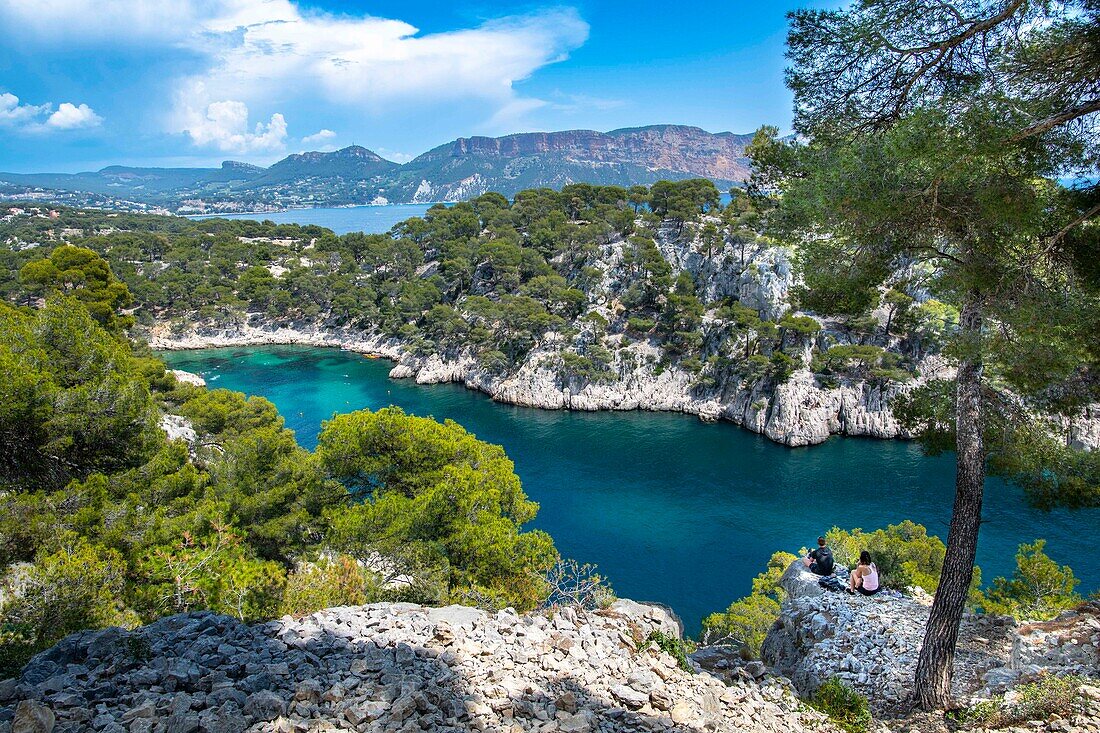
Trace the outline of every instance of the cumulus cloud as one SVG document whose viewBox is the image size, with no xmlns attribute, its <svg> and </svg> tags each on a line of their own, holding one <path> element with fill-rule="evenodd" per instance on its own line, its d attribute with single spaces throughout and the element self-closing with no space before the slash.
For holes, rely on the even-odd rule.
<svg viewBox="0 0 1100 733">
<path fill-rule="evenodd" d="M 328 129 L 321 129 L 316 133 L 303 137 L 301 141 L 304 144 L 310 145 L 317 144 L 325 144 L 335 138 L 337 134 L 333 131 Z"/>
<path fill-rule="evenodd" d="M 270 110 L 280 107 L 288 96 L 382 115 L 396 105 L 425 107 L 448 102 L 479 103 L 490 127 L 516 126 L 525 114 L 546 104 L 519 94 L 513 87 L 542 67 L 561 60 L 587 39 L 589 28 L 574 9 L 556 8 L 488 21 L 476 27 L 424 34 L 407 22 L 364 15 L 334 14 L 300 7 L 294 0 L 102 0 L 0 0 L 0 26 L 5 15 L 30 38 L 50 44 L 137 44 L 182 50 L 198 59 L 201 70 L 170 82 L 183 92 L 170 116 L 169 130 L 179 133 L 195 125 L 195 109 L 186 92 L 200 84 L 212 100 L 236 100 L 250 108 Z M 228 138 L 251 144 L 249 134 L 238 130 Z M 199 124 L 208 125 L 209 111 L 200 108 Z"/>
<path fill-rule="evenodd" d="M 177 96 L 178 131 L 186 133 L 196 145 L 214 147 L 221 151 L 237 153 L 272 152 L 285 149 L 287 135 L 287 124 L 283 114 L 273 113 L 267 123 L 259 122 L 250 128 L 248 106 L 240 100 L 226 100 L 210 101 L 207 92 L 201 83 L 195 83 Z"/>
<path fill-rule="evenodd" d="M 53 130 L 69 130 L 99 126 L 103 119 L 86 104 L 75 105 L 69 102 L 63 102 L 55 108 L 50 102 L 39 105 L 21 103 L 16 95 L 6 92 L 0 94 L 0 125 L 17 128 L 29 132 L 41 132 Z"/>
<path fill-rule="evenodd" d="M 65 102 L 60 104 L 57 110 L 50 114 L 45 123 L 47 127 L 64 130 L 92 127 L 101 124 L 102 118 L 98 115 L 86 104 L 75 105 L 69 102 Z"/>
</svg>

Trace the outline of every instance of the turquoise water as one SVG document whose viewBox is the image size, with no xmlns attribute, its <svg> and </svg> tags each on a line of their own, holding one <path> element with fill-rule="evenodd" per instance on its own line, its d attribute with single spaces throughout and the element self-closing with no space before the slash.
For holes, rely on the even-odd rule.
<svg viewBox="0 0 1100 733">
<path fill-rule="evenodd" d="M 433 204 L 396 204 L 394 205 L 296 209 L 282 212 L 242 214 L 219 214 L 215 216 L 219 218 L 253 220 L 269 220 L 278 224 L 318 225 L 331 229 L 337 234 L 345 234 L 350 232 L 383 233 L 388 231 L 396 224 L 412 217 L 421 217 Z M 196 219 L 214 218 L 214 216 L 195 216 Z"/>
<path fill-rule="evenodd" d="M 482 439 L 504 445 L 528 494 L 542 506 L 533 526 L 549 531 L 563 555 L 597 564 L 621 596 L 665 602 L 679 612 L 693 633 L 704 615 L 749 592 L 752 579 L 776 549 L 796 551 L 830 526 L 874 528 L 909 518 L 945 538 L 953 493 L 953 465 L 949 457 L 925 458 L 916 446 L 905 442 L 835 438 L 820 446 L 790 450 L 728 423 L 706 424 L 691 416 L 656 413 L 592 413 L 539 410 L 500 404 L 457 385 L 419 386 L 407 380 L 388 380 L 390 363 L 332 349 L 304 347 L 220 348 L 162 354 L 173 367 L 203 374 L 212 388 L 223 387 L 271 398 L 303 445 L 314 448 L 321 421 L 343 411 L 397 405 L 414 414 L 454 419 Z M 978 559 L 986 579 L 1011 573 L 1017 544 L 1039 537 L 1047 538 L 1049 555 L 1074 566 L 1086 593 L 1100 587 L 1100 570 L 1092 561 L 1100 511 L 1043 513 L 1024 507 L 1018 490 L 1001 482 L 990 480 Z"/>
</svg>

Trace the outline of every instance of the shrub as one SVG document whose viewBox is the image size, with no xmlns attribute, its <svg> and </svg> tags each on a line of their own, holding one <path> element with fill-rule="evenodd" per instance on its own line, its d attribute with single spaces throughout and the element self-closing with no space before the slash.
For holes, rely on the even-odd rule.
<svg viewBox="0 0 1100 733">
<path fill-rule="evenodd" d="M 541 607 L 548 609 L 563 606 L 577 606 L 592 610 L 609 606 L 616 598 L 608 581 L 596 572 L 597 568 L 592 564 L 581 564 L 571 559 L 560 559 L 545 575 L 545 581 L 548 591 Z"/>
<path fill-rule="evenodd" d="M 688 643 L 681 639 L 666 634 L 658 630 L 651 632 L 646 641 L 654 643 L 661 649 L 675 658 L 680 668 L 692 674 L 696 672 L 688 658 L 689 648 Z"/>
<path fill-rule="evenodd" d="M 862 550 L 867 550 L 878 568 L 883 586 L 902 590 L 910 586 L 918 586 L 930 593 L 935 593 L 941 571 L 946 548 L 944 544 L 938 537 L 928 535 L 925 527 L 907 520 L 869 533 L 857 528 L 847 532 L 835 527 L 826 532 L 826 539 L 837 561 L 849 567 L 854 567 Z"/>
<path fill-rule="evenodd" d="M 750 595 L 731 604 L 725 611 L 712 614 L 703 619 L 700 641 L 705 644 L 739 645 L 744 655 L 753 658 L 758 658 L 767 633 L 779 615 L 781 603 L 786 595 L 777 583 L 790 563 L 798 559 L 794 555 L 784 552 L 776 552 L 771 556 L 766 571 L 757 575 L 752 584 L 753 590 Z"/>
<path fill-rule="evenodd" d="M 871 721 L 869 706 L 866 698 L 834 677 L 823 683 L 811 697 L 808 703 L 814 708 L 824 713 L 837 725 L 850 733 L 862 733 L 869 728 Z"/>
<path fill-rule="evenodd" d="M 323 558 L 316 563 L 304 563 L 288 576 L 280 610 L 283 614 L 304 615 L 323 609 L 336 606 L 359 605 L 367 602 L 366 589 L 367 585 L 364 573 L 355 560 L 347 556 L 340 556 L 334 559 Z"/>
<path fill-rule="evenodd" d="M 1016 555 L 1017 567 L 1011 579 L 999 577 L 993 580 L 992 585 L 985 593 L 981 602 L 982 609 L 989 613 L 1005 614 L 1028 619 L 1050 619 L 1062 611 L 1076 606 L 1083 600 L 1074 590 L 1079 583 L 1069 566 L 1060 566 L 1043 552 L 1045 541 L 1040 539 L 1031 544 L 1021 544 Z"/>
<path fill-rule="evenodd" d="M 753 658 L 759 658 L 762 646 L 767 633 L 780 613 L 780 603 L 767 596 L 753 594 L 734 602 L 725 611 L 709 615 L 703 621 L 703 629 L 700 639 L 703 644 L 720 644 L 741 646 Z"/>
<path fill-rule="evenodd" d="M 997 699 L 984 701 L 954 714 L 955 721 L 961 724 L 991 728 L 1001 728 L 1021 725 L 1031 721 L 1048 721 L 1055 713 L 1064 718 L 1081 709 L 1083 702 L 1079 689 L 1085 681 L 1082 677 L 1071 675 L 1063 676 L 1043 675 L 1038 681 L 1017 686 L 1007 695 Z"/>
</svg>

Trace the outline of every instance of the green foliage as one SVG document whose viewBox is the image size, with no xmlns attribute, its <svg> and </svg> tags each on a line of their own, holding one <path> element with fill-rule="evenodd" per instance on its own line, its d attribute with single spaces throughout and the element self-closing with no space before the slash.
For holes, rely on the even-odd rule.
<svg viewBox="0 0 1100 733">
<path fill-rule="evenodd" d="M 577 379 L 583 383 L 595 383 L 615 380 L 617 375 L 609 366 L 611 356 L 609 352 L 602 348 L 596 349 L 589 348 L 586 356 L 570 351 L 561 351 L 549 361 L 565 384 Z"/>
<path fill-rule="evenodd" d="M 711 614 L 703 619 L 701 640 L 705 644 L 723 644 L 739 646 L 753 658 L 759 658 L 762 646 L 768 631 L 778 618 L 781 604 L 767 596 L 753 594 L 734 602 L 723 612 Z"/>
<path fill-rule="evenodd" d="M 252 622 L 287 612 L 304 613 L 328 604 L 388 599 L 431 603 L 473 601 L 494 607 L 535 608 L 547 598 L 546 572 L 559 558 L 548 535 L 520 528 L 534 517 L 538 505 L 528 500 L 502 448 L 479 441 L 454 423 L 406 416 L 396 409 L 339 416 L 325 425 L 316 454 L 302 450 L 272 404 L 264 399 L 179 384 L 156 359 L 135 356 L 127 344 L 92 319 L 81 301 L 56 293 L 36 312 L 0 304 L 0 362 L 6 370 L 0 421 L 0 575 L 6 601 L 0 611 L 0 667 L 13 671 L 33 653 L 78 629 L 147 622 L 165 614 L 204 608 Z M 162 412 L 186 417 L 198 436 L 194 444 L 168 441 L 158 425 Z"/>
<path fill-rule="evenodd" d="M 755 577 L 752 582 L 752 594 L 769 597 L 779 602 L 785 600 L 786 594 L 778 583 L 786 569 L 798 558 L 793 554 L 779 550 L 771 556 L 768 562 L 766 570 Z"/>
<path fill-rule="evenodd" d="M 456 423 L 409 416 L 396 407 L 373 412 L 360 411 L 336 417 L 324 423 L 316 452 L 326 475 L 338 481 L 360 501 L 333 517 L 334 543 L 345 552 L 364 560 L 374 553 L 387 556 L 418 547 L 430 564 L 447 574 L 452 596 L 475 592 L 496 603 L 526 610 L 536 607 L 546 591 L 541 576 L 557 559 L 550 537 L 539 531 L 520 532 L 520 527 L 532 519 L 538 508 L 523 492 L 513 466 L 500 447 L 479 441 Z"/>
<path fill-rule="evenodd" d="M 768 631 L 778 618 L 781 604 L 786 595 L 777 583 L 789 565 L 797 559 L 794 555 L 784 552 L 775 552 L 769 560 L 766 570 L 755 577 L 752 583 L 752 594 L 734 602 L 723 612 L 713 613 L 703 619 L 700 640 L 705 644 L 733 644 L 741 647 L 744 653 L 753 658 L 759 658 L 762 645 Z"/>
<path fill-rule="evenodd" d="M 834 677 L 823 683 L 813 694 L 808 701 L 810 706 L 827 715 L 831 721 L 849 733 L 863 733 L 868 730 L 872 722 L 868 701 L 863 696 Z"/>
<path fill-rule="evenodd" d="M 928 535 L 925 527 L 907 520 L 901 523 L 867 533 L 860 529 L 844 530 L 834 527 L 824 535 L 838 563 L 854 568 L 862 550 L 868 551 L 879 570 L 881 583 L 885 587 L 903 590 L 910 586 L 918 586 L 930 593 L 934 593 L 938 585 L 946 550 L 944 543 L 936 536 Z M 979 581 L 981 576 L 976 570 L 975 574 Z"/>
<path fill-rule="evenodd" d="M 984 701 L 951 714 L 954 721 L 962 725 L 994 729 L 1025 725 L 1032 721 L 1049 722 L 1055 715 L 1068 718 L 1083 710 L 1087 702 L 1079 689 L 1089 680 L 1075 675 L 1057 676 L 1044 674 L 1038 681 L 1019 685 L 1013 688 L 1011 701 L 1002 697 Z"/>
<path fill-rule="evenodd" d="M 981 604 L 984 612 L 1011 615 L 1022 620 L 1044 620 L 1052 618 L 1062 611 L 1076 607 L 1084 600 L 1074 590 L 1079 583 L 1069 566 L 1059 566 L 1043 552 L 1045 541 L 1040 539 L 1031 544 L 1020 544 L 1016 557 L 1016 568 L 1011 579 L 1000 577 L 994 579 L 990 588 L 985 591 Z"/>
<path fill-rule="evenodd" d="M 897 353 L 890 352 L 879 346 L 858 344 L 841 344 L 832 346 L 823 353 L 816 356 L 811 366 L 816 372 L 827 374 L 842 375 L 857 379 L 888 379 L 896 381 L 906 381 L 912 378 L 911 374 L 901 367 L 901 359 Z"/>
<path fill-rule="evenodd" d="M 279 609 L 280 614 L 305 615 L 330 607 L 359 605 L 368 602 L 368 578 L 353 557 L 339 556 L 334 558 L 321 558 L 315 563 L 302 563 L 288 575 L 286 588 Z"/>
<path fill-rule="evenodd" d="M 119 331 L 133 325 L 133 317 L 120 315 L 118 311 L 132 304 L 133 298 L 127 286 L 115 277 L 107 261 L 91 249 L 64 245 L 54 249 L 47 258 L 28 262 L 20 271 L 20 279 L 30 291 L 42 296 L 63 292 L 82 302 L 94 319 L 109 330 Z"/>
<path fill-rule="evenodd" d="M 105 331 L 75 299 L 57 293 L 50 297 L 43 309 L 27 314 L 0 303 L 0 363 L 6 376 L 0 394 L 0 484 L 35 480 L 42 486 L 59 487 L 72 478 L 81 478 L 95 470 L 119 470 L 136 465 L 149 456 L 161 439 L 155 427 L 153 405 L 148 386 L 137 370 L 128 346 Z"/>
<path fill-rule="evenodd" d="M 696 673 L 688 656 L 690 649 L 688 643 L 682 639 L 668 635 L 659 630 L 655 630 L 647 637 L 646 641 L 656 644 L 660 649 L 674 657 L 681 669 L 691 674 Z"/>
<path fill-rule="evenodd" d="M 122 556 L 115 550 L 95 545 L 71 532 L 55 540 L 53 552 L 43 547 L 33 565 L 14 579 L 20 588 L 0 609 L 0 622 L 8 630 L 0 640 L 0 655 L 9 659 L 8 666 L 26 660 L 28 654 L 51 645 L 70 633 L 84 629 L 131 623 L 136 620 L 122 612 L 118 600 L 123 591 L 126 569 Z"/>
</svg>

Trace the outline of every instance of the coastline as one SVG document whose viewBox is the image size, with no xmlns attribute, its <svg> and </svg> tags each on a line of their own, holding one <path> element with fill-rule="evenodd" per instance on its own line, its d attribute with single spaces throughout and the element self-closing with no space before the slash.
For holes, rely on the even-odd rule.
<svg viewBox="0 0 1100 733">
<path fill-rule="evenodd" d="M 433 201 L 431 202 L 389 202 L 385 204 L 373 204 L 369 203 L 310 206 L 293 206 L 270 210 L 185 214 L 173 213 L 174 216 L 184 218 L 201 220 L 211 218 L 258 216 L 269 214 L 279 214 L 297 211 L 306 211 L 323 209 L 383 208 L 393 206 L 417 206 L 424 205 L 429 207 L 438 204 L 448 205 L 457 202 L 451 201 Z"/>
<path fill-rule="evenodd" d="M 151 348 L 161 350 L 192 350 L 205 348 L 295 345 L 340 349 L 393 362 L 389 378 L 411 379 L 418 384 L 460 383 L 501 403 L 544 409 L 590 411 L 642 411 L 693 414 L 705 421 L 728 421 L 789 447 L 820 444 L 833 435 L 887 439 L 912 438 L 897 422 L 888 406 L 891 399 L 915 385 L 851 383 L 829 388 L 818 387 L 811 373 L 803 369 L 775 388 L 723 389 L 703 397 L 692 394 L 692 374 L 672 367 L 656 375 L 644 365 L 630 369 L 619 363 L 619 379 L 609 383 L 568 383 L 563 386 L 554 371 L 545 365 L 545 357 L 554 352 L 552 343 L 535 348 L 513 374 L 498 375 L 488 372 L 469 354 L 414 356 L 407 353 L 400 339 L 376 335 L 311 327 L 259 327 L 246 325 L 229 328 L 211 329 L 193 328 L 181 335 L 170 334 L 165 326 L 155 327 L 145 334 Z"/>
</svg>

